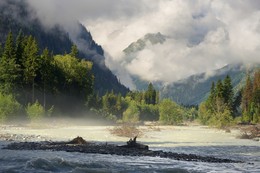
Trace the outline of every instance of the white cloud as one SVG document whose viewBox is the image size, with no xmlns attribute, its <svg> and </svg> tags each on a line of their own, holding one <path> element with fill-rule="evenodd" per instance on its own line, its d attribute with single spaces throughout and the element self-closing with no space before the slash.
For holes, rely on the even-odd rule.
<svg viewBox="0 0 260 173">
<path fill-rule="evenodd" d="M 191 0 L 187 1 L 177 0 L 171 0 L 145 1 L 140 1 L 140 6 L 144 6 L 148 4 L 152 4 L 156 7 L 150 8 L 144 13 L 140 13 L 132 16 L 127 19 L 118 17 L 111 20 L 99 18 L 99 22 L 86 20 L 86 23 L 95 38 L 112 56 L 112 61 L 116 61 L 128 70 L 129 74 L 139 75 L 141 78 L 149 80 L 161 80 L 167 82 L 171 82 L 193 74 L 216 69 L 230 63 L 241 62 L 260 62 L 259 56 L 260 54 L 260 5 L 259 1 L 253 0 L 246 1 L 240 0 L 236 1 L 226 0 Z M 127 47 L 130 43 L 142 37 L 147 33 L 155 33 L 159 32 L 171 37 L 166 43 L 152 46 L 138 53 L 135 59 L 127 64 L 123 63 L 125 58 L 122 54 L 122 50 Z M 107 61 L 108 65 L 111 61 Z"/>
<path fill-rule="evenodd" d="M 113 70 L 117 71 L 122 82 L 129 86 L 133 87 L 128 74 L 139 75 L 141 78 L 149 80 L 162 80 L 166 82 L 171 82 L 193 74 L 216 69 L 230 63 L 241 62 L 260 62 L 260 0 L 185 0 L 98 0 L 94 1 L 90 0 L 47 0 L 43 1 L 37 0 L 28 0 L 37 10 L 38 15 L 46 25 L 51 25 L 55 23 L 69 24 L 71 19 L 77 19 L 84 23 L 91 32 L 95 40 L 102 45 L 105 50 L 110 56 L 106 58 L 106 63 Z M 156 33 L 159 32 L 170 37 L 163 45 L 159 45 L 150 46 L 138 53 L 135 59 L 126 63 L 122 51 L 131 43 L 142 37 L 148 33 Z"/>
</svg>

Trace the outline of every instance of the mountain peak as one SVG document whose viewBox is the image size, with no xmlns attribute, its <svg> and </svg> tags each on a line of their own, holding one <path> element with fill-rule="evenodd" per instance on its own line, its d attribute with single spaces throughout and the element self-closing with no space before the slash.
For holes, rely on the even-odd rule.
<svg viewBox="0 0 260 173">
<path fill-rule="evenodd" d="M 159 32 L 157 33 L 149 33 L 147 34 L 143 37 L 139 39 L 135 42 L 131 43 L 127 48 L 122 51 L 127 55 L 129 54 L 138 52 L 144 49 L 145 49 L 145 47 L 149 45 L 162 44 L 166 41 L 166 36 Z"/>
</svg>

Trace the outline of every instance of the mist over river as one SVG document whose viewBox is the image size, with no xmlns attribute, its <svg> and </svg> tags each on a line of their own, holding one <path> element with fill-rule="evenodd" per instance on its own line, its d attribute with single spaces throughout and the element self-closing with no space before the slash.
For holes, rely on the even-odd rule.
<svg viewBox="0 0 260 173">
<path fill-rule="evenodd" d="M 171 159 L 155 157 L 142 157 L 124 156 L 65 152 L 63 151 L 33 151 L 7 150 L 1 148 L 14 141 L 6 141 L 6 139 L 12 139 L 18 141 L 41 141 L 50 140 L 54 141 L 65 140 L 70 140 L 78 136 L 82 137 L 88 141 L 114 143 L 122 146 L 129 139 L 125 137 L 118 137 L 110 134 L 109 129 L 114 128 L 111 126 L 78 126 L 72 125 L 50 126 L 7 126 L 1 125 L 0 130 L 1 141 L 0 144 L 0 172 L 20 173 L 35 172 L 47 173 L 52 172 L 82 173 L 89 172 L 109 172 L 114 173 L 121 172 L 134 173 L 145 172 L 164 173 L 177 172 L 181 173 L 192 172 L 196 173 L 201 172 L 250 172 L 260 173 L 260 142 L 251 140 L 239 139 L 235 138 L 239 134 L 239 130 L 231 130 L 231 134 L 224 131 L 213 129 L 203 126 L 163 126 L 152 128 L 145 126 L 140 127 L 143 133 L 141 137 L 137 138 L 138 142 L 149 145 L 151 150 L 159 150 L 190 154 L 195 154 L 203 156 L 212 156 L 220 158 L 225 158 L 244 161 L 244 163 L 210 163 L 200 162 L 180 161 Z"/>
</svg>

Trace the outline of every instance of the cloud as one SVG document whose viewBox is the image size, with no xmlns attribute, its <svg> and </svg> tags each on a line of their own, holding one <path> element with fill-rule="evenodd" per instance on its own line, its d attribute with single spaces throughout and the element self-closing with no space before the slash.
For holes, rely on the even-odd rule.
<svg viewBox="0 0 260 173">
<path fill-rule="evenodd" d="M 106 63 L 112 70 L 116 72 L 123 83 L 131 87 L 134 87 L 129 75 L 137 75 L 146 80 L 161 80 L 165 82 L 170 82 L 178 80 L 193 74 L 207 71 L 211 71 L 230 63 L 237 63 L 241 62 L 252 63 L 259 63 L 260 47 L 260 0 L 185 0 L 94 0 L 46 0 L 42 1 L 38 0 L 27 0 L 31 5 L 37 11 L 37 15 L 46 26 L 50 27 L 57 23 L 66 26 L 71 27 L 71 21 L 78 20 L 82 22 L 91 33 L 96 42 L 103 47 L 109 56 L 106 57 Z M 159 32 L 169 37 L 165 43 L 149 46 L 145 49 L 137 54 L 135 58 L 126 63 L 125 57 L 122 51 L 131 43 L 142 37 L 148 33 L 156 33 Z"/>
<path fill-rule="evenodd" d="M 112 57 L 107 62 L 108 66 L 113 61 L 125 68 L 130 74 L 137 75 L 144 79 L 152 81 L 157 80 L 161 80 L 167 82 L 175 81 L 196 73 L 214 70 L 230 63 L 238 63 L 242 62 L 249 63 L 260 63 L 259 54 L 260 56 L 260 3 L 256 0 L 243 1 L 243 0 L 234 1 L 230 0 L 190 0 L 186 1 L 176 0 L 144 0 L 139 3 L 140 6 L 149 6 L 143 13 L 139 11 L 138 15 L 133 15 L 128 18 L 115 17 L 111 20 L 108 18 L 99 17 L 98 20 L 86 20 L 85 23 L 92 33 L 94 37 L 105 49 Z M 126 57 L 121 53 L 129 44 L 149 33 L 156 33 L 160 32 L 170 37 L 163 45 L 159 45 L 150 46 L 138 53 L 136 57 L 128 63 L 124 62 Z M 139 8 L 140 11 L 145 8 Z M 116 70 L 116 67 L 112 67 Z"/>
<path fill-rule="evenodd" d="M 123 0 L 94 0 L 96 1 L 90 0 L 44 0 L 26 0 L 36 11 L 37 15 L 43 23 L 47 26 L 51 26 L 57 24 L 61 24 L 66 25 L 75 20 L 83 21 L 84 20 L 96 20 L 99 18 L 110 20 L 119 16 L 124 17 L 130 17 L 133 15 L 137 15 L 138 11 L 141 11 L 139 5 L 138 0 L 133 0 L 129 1 Z"/>
</svg>

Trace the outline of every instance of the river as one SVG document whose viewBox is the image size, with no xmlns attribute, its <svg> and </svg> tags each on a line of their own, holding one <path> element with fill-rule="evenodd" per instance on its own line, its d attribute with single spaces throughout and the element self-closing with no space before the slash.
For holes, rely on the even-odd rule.
<svg viewBox="0 0 260 173">
<path fill-rule="evenodd" d="M 231 134 L 223 131 L 209 128 L 204 126 L 161 126 L 155 129 L 143 126 L 141 128 L 143 132 L 143 136 L 137 139 L 140 142 L 149 145 L 151 150 L 160 150 L 191 154 L 196 154 L 204 156 L 212 156 L 222 158 L 226 158 L 243 161 L 246 163 L 210 163 L 179 161 L 170 159 L 155 157 L 139 157 L 110 155 L 75 153 L 71 153 L 60 151 L 22 151 L 1 149 L 12 141 L 6 141 L 2 140 L 0 143 L 0 172 L 19 173 L 30 173 L 38 172 L 43 173 L 56 172 L 75 173 L 96 172 L 101 173 L 105 172 L 118 173 L 137 173 L 141 172 L 154 173 L 168 173 L 175 172 L 179 173 L 222 172 L 250 172 L 260 173 L 260 142 L 251 140 L 237 139 L 236 136 L 240 133 L 236 130 L 231 130 Z M 8 136 L 18 141 L 69 140 L 77 136 L 81 136 L 88 141 L 115 143 L 120 145 L 125 143 L 129 138 L 113 136 L 109 132 L 110 126 L 71 126 L 40 127 L 16 126 L 1 126 L 0 136 Z"/>
</svg>

